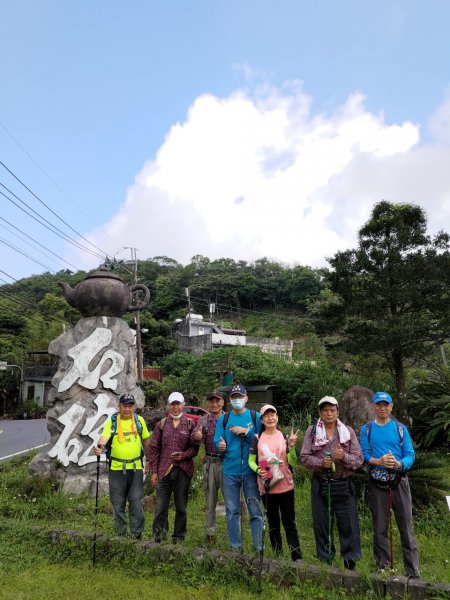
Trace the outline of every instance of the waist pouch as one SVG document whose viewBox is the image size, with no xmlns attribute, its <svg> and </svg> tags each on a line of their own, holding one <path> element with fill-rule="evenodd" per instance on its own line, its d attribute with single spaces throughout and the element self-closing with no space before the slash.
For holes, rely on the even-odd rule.
<svg viewBox="0 0 450 600">
<path fill-rule="evenodd" d="M 382 467 L 376 466 L 374 467 L 369 467 L 369 477 L 373 484 L 382 489 L 395 489 L 398 485 L 402 477 L 406 475 L 404 471 L 395 471 L 389 470 Z"/>
<path fill-rule="evenodd" d="M 331 498 L 335 499 L 344 500 L 348 498 L 350 494 L 349 480 L 347 479 L 321 479 L 321 494 L 323 498 L 328 498 L 329 488 L 330 486 L 330 494 Z"/>
</svg>

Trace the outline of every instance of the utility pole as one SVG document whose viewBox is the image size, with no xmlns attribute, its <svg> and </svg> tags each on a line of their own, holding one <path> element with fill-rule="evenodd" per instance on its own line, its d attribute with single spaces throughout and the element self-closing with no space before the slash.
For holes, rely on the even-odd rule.
<svg viewBox="0 0 450 600">
<path fill-rule="evenodd" d="M 138 382 L 143 380 L 143 370 L 141 338 L 140 313 L 139 309 L 135 313 L 136 337 L 136 358 L 137 378 Z M 133 247 L 123 247 L 126 249 L 130 249 L 132 266 L 133 266 L 134 282 L 136 284 L 138 283 L 137 260 L 137 249 Z"/>
</svg>

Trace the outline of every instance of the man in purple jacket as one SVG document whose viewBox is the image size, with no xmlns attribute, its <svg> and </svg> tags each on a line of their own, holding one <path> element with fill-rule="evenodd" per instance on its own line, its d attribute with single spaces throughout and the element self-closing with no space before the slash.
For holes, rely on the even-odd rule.
<svg viewBox="0 0 450 600">
<path fill-rule="evenodd" d="M 356 561 L 361 557 L 360 538 L 357 512 L 355 488 L 352 478 L 353 473 L 363 462 L 362 452 L 354 431 L 339 420 L 339 409 L 337 400 L 329 395 L 319 401 L 319 419 L 316 424 L 307 429 L 301 451 L 301 459 L 304 465 L 313 472 L 311 487 L 311 502 L 317 555 L 318 559 L 331 565 L 335 552 L 333 533 L 334 518 L 336 519 L 341 553 L 345 568 L 354 570 Z"/>
<path fill-rule="evenodd" d="M 198 446 L 194 440 L 194 425 L 192 420 L 183 416 L 184 396 L 178 392 L 174 392 L 169 395 L 168 402 L 168 416 L 163 418 L 155 427 L 151 441 L 149 458 L 153 484 L 156 488 L 156 504 L 153 523 L 153 533 L 155 541 L 159 542 L 167 537 L 168 512 L 170 500 L 173 493 L 176 512 L 172 540 L 174 544 L 185 539 L 187 524 L 187 507 L 189 487 L 194 471 L 193 457 L 198 454 Z"/>
</svg>

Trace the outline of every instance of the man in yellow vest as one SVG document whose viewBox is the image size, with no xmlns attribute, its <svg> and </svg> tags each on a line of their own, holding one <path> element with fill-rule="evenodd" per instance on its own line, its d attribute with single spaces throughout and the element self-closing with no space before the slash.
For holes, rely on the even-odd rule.
<svg viewBox="0 0 450 600">
<path fill-rule="evenodd" d="M 136 405 L 134 396 L 130 394 L 123 394 L 119 400 L 119 413 L 107 419 L 95 450 L 95 454 L 99 456 L 107 443 L 111 438 L 111 450 L 109 468 L 109 494 L 113 509 L 116 532 L 120 536 L 128 536 L 128 529 L 126 513 L 126 503 L 128 499 L 130 533 L 133 538 L 140 539 L 144 526 L 143 498 L 144 494 L 143 478 L 142 445 L 145 451 L 149 450 L 150 436 L 146 424 L 143 418 L 134 414 Z M 148 463 L 145 469 L 148 473 Z"/>
</svg>

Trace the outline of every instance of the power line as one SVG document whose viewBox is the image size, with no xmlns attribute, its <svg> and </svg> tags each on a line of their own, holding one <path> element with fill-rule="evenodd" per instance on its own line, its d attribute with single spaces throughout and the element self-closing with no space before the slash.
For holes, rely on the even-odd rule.
<svg viewBox="0 0 450 600">
<path fill-rule="evenodd" d="M 75 229 L 54 211 L 42 200 L 15 174 L 0 160 L 0 165 L 6 170 L 31 194 L 57 218 L 63 223 L 72 231 L 89 244 L 94 248 L 106 256 L 105 252 L 99 248 Z"/>
<path fill-rule="evenodd" d="M 62 258 L 51 250 L 15 226 L 7 220 L 0 216 L 0 219 L 9 225 L 18 232 L 29 239 L 42 248 L 54 256 L 59 260 L 74 268 L 77 271 L 81 270 L 71 263 Z M 0 226 L 4 228 L 11 233 L 15 234 L 4 225 L 3 226 L 0 222 Z M 22 242 L 23 241 L 32 247 L 34 246 L 22 238 Z"/>
<path fill-rule="evenodd" d="M 52 269 L 52 268 L 37 260 L 28 254 L 22 251 L 13 245 L 0 238 L 0 243 L 2 243 L 6 246 L 22 255 L 31 260 L 37 264 L 43 267 L 49 271 L 55 274 L 57 272 Z"/>
<path fill-rule="evenodd" d="M 39 170 L 44 174 L 60 193 L 69 200 L 69 202 L 78 209 L 81 214 L 86 218 L 106 236 L 112 239 L 101 227 L 93 221 L 87 213 L 83 211 L 57 183 L 53 179 L 36 161 L 17 139 L 13 135 L 6 127 L 1 121 L 0 125 L 3 129 L 13 140 L 22 150 Z"/>
<path fill-rule="evenodd" d="M 29 319 L 41 325 L 45 324 L 45 318 L 42 314 L 38 313 L 44 320 L 43 322 L 37 319 L 32 315 L 26 315 L 22 312 L 15 310 L 9 305 L 2 305 L 1 308 L 2 310 L 6 310 L 15 315 L 21 317 L 25 319 Z M 24 307 L 15 302 L 10 298 L 5 298 L 8 300 L 19 306 L 23 309 Z M 64 321 L 57 319 L 50 319 L 59 323 L 64 324 Z M 0 290 L 1 292 L 1 287 Z"/>
<path fill-rule="evenodd" d="M 4 287 L 0 286 L 0 294 L 5 298 L 22 307 L 22 308 L 32 310 L 36 312 L 45 319 L 60 323 L 64 323 L 64 321 L 57 317 L 44 315 L 42 314 L 37 306 L 26 299 L 24 299 L 9 290 L 5 290 Z M 11 285 L 6 283 L 2 278 L 0 281 L 2 281 L 7 285 Z"/>
<path fill-rule="evenodd" d="M 35 217 L 1 191 L 0 192 L 3 196 L 26 214 L 50 231 L 65 241 L 70 243 L 78 249 L 86 252 L 103 260 L 104 257 L 85 247 L 66 234 L 30 207 L 13 192 L 3 184 L 0 181 L 0 185 L 10 193 L 29 209 L 36 214 L 39 218 Z"/>
<path fill-rule="evenodd" d="M 279 319 L 293 319 L 297 321 L 306 319 L 305 317 L 293 315 L 284 315 L 280 314 L 268 313 L 252 309 L 247 309 L 219 303 L 216 302 L 216 305 L 223 310 L 227 312 L 245 312 L 257 315 L 268 316 L 273 318 L 275 317 Z M 191 298 L 192 301 L 197 302 L 209 304 L 209 300 L 192 297 Z M 225 309 L 228 305 L 230 310 Z"/>
</svg>

